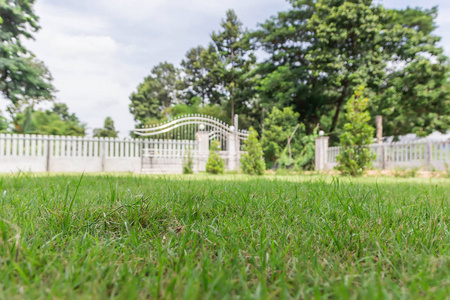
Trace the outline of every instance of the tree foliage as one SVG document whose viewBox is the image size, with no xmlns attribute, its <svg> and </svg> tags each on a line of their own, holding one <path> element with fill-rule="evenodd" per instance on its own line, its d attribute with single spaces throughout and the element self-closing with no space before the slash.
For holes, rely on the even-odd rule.
<svg viewBox="0 0 450 300">
<path fill-rule="evenodd" d="M 371 0 L 290 0 L 291 8 L 261 23 L 256 31 L 248 32 L 233 10 L 227 11 L 219 29 L 213 32 L 208 46 L 199 46 L 188 51 L 180 69 L 180 84 L 172 91 L 172 95 L 179 94 L 179 101 L 188 106 L 200 107 L 205 106 L 216 107 L 224 111 L 225 121 L 231 122 L 234 112 L 240 115 L 239 126 L 246 128 L 252 126 L 262 133 L 263 139 L 273 133 L 263 133 L 263 128 L 268 129 L 264 120 L 274 107 L 281 111 L 287 107 L 292 107 L 292 111 L 299 114 L 295 124 L 301 123 L 301 136 L 315 134 L 319 128 L 329 133 L 334 144 L 338 143 L 345 119 L 341 113 L 348 100 L 359 86 L 366 86 L 365 93 L 371 98 L 369 110 L 371 116 L 382 115 L 384 123 L 384 135 L 400 135 L 412 132 L 424 136 L 436 130 L 443 132 L 450 129 L 450 92 L 448 88 L 449 64 L 439 44 L 440 38 L 434 34 L 437 8 L 427 9 L 414 8 L 398 9 L 389 9 Z M 142 90 L 132 96 L 136 120 L 166 118 L 175 101 L 168 106 L 160 105 L 159 97 L 143 95 L 158 95 L 161 87 L 153 74 L 151 83 L 141 86 Z M 271 141 L 262 143 L 265 155 L 271 165 L 282 155 L 285 141 L 276 141 L 281 137 L 273 137 Z M 256 51 L 265 52 L 261 61 L 257 64 L 255 56 Z M 296 141 L 303 145 L 312 143 Z M 291 126 L 288 119 L 285 127 Z M 287 136 L 284 132 L 277 136 Z"/>
<path fill-rule="evenodd" d="M 218 67 L 222 86 L 226 92 L 226 101 L 229 111 L 232 124 L 233 124 L 233 117 L 237 110 L 245 109 L 251 95 L 251 81 L 247 76 L 256 62 L 256 58 L 251 50 L 251 46 L 246 36 L 246 32 L 243 28 L 243 24 L 238 18 L 233 9 L 226 12 L 226 17 L 221 24 L 221 30 L 217 32 L 213 32 L 211 36 L 214 45 L 218 54 L 219 62 Z"/>
<path fill-rule="evenodd" d="M 368 99 L 363 96 L 363 88 L 359 88 L 349 100 L 345 106 L 346 112 L 345 116 L 346 122 L 344 125 L 344 132 L 342 133 L 340 141 L 341 151 L 337 158 L 338 162 L 337 170 L 341 171 L 343 175 L 359 176 L 362 175 L 365 169 L 371 166 L 372 162 L 375 158 L 375 155 L 369 147 L 366 146 L 373 144 L 374 129 L 369 123 L 370 119 L 370 115 L 368 111 Z"/>
<path fill-rule="evenodd" d="M 7 119 L 3 115 L 1 111 L 0 112 L 0 133 L 2 133 L 7 132 L 7 131 L 9 127 L 9 123 Z"/>
<path fill-rule="evenodd" d="M 286 148 L 288 139 L 292 134 L 299 121 L 300 114 L 294 112 L 292 107 L 286 107 L 281 110 L 276 107 L 274 107 L 272 111 L 266 116 L 264 123 L 264 131 L 262 136 L 262 140 L 264 155 L 268 168 L 272 167 L 275 162 L 281 157 L 282 153 Z M 300 125 L 291 141 L 291 147 L 294 158 L 300 153 L 301 149 L 300 141 L 299 137 L 304 133 L 304 126 Z"/>
<path fill-rule="evenodd" d="M 223 96 L 223 90 L 220 86 L 219 57 L 213 45 L 211 45 L 205 49 L 202 45 L 191 49 L 186 53 L 186 57 L 182 60 L 181 65 L 184 75 L 182 86 L 182 94 L 183 102 L 188 104 L 192 103 L 192 99 L 200 99 L 200 104 L 220 104 Z"/>
<path fill-rule="evenodd" d="M 104 127 L 102 128 L 97 128 L 93 130 L 93 136 L 96 137 L 105 137 L 114 138 L 118 137 L 118 131 L 115 130 L 115 127 L 113 119 L 111 117 L 107 117 L 104 122 Z"/>
<path fill-rule="evenodd" d="M 138 86 L 137 91 L 132 93 L 130 97 L 131 102 L 130 106 L 130 111 L 133 115 L 135 120 L 141 123 L 145 123 L 149 119 L 162 117 L 162 111 L 168 108 L 175 103 L 178 81 L 178 70 L 170 63 L 164 62 L 154 67 L 151 72 L 151 75 L 145 78 L 143 83 Z"/>
<path fill-rule="evenodd" d="M 292 0 L 292 9 L 281 13 L 262 24 L 260 29 L 252 34 L 256 44 L 269 54 L 269 58 L 258 67 L 261 79 L 256 86 L 264 103 L 280 107 L 293 106 L 295 111 L 300 113 L 301 119 L 310 134 L 319 122 L 321 127 L 328 132 L 335 132 L 341 121 L 340 112 L 354 89 L 363 84 L 367 86 L 367 93 L 372 94 L 371 113 L 384 115 L 386 123 L 386 134 L 402 134 L 407 132 L 428 133 L 436 129 L 443 131 L 449 127 L 448 118 L 448 107 L 442 86 L 447 79 L 446 73 L 448 69 L 441 48 L 436 44 L 440 39 L 432 34 L 437 9 L 427 10 L 415 9 L 397 10 L 387 9 L 368 0 L 337 1 L 333 0 Z M 420 116 L 424 118 L 413 118 L 404 123 L 404 116 Z M 428 103 L 420 109 L 419 103 Z"/>
<path fill-rule="evenodd" d="M 286 107 L 281 110 L 276 107 L 267 115 L 264 123 L 263 142 L 264 155 L 266 160 L 266 166 L 273 167 L 276 163 L 276 167 L 285 168 L 308 169 L 312 169 L 314 161 L 315 139 L 317 136 L 318 127 L 314 128 L 311 134 L 306 133 L 305 125 L 299 122 L 300 115 L 294 111 L 292 107 Z M 290 139 L 291 154 L 289 151 L 288 139 Z"/>
<path fill-rule="evenodd" d="M 23 41 L 27 39 L 33 39 L 33 33 L 39 30 L 38 19 L 33 9 L 34 0 L 0 0 L 0 90 L 4 97 L 11 101 L 10 106 L 18 106 L 26 104 L 31 105 L 34 103 L 53 99 L 54 88 L 51 83 L 52 78 L 50 73 L 43 63 L 35 58 L 34 54 L 24 46 Z"/>
<path fill-rule="evenodd" d="M 211 174 L 221 174 L 223 173 L 225 169 L 225 165 L 223 160 L 220 156 L 219 151 L 220 147 L 220 143 L 218 141 L 214 140 L 211 143 L 210 147 L 210 151 L 206 166 L 206 171 Z"/>
<path fill-rule="evenodd" d="M 250 127 L 248 139 L 244 141 L 244 153 L 241 159 L 241 166 L 242 170 L 245 174 L 254 175 L 263 175 L 265 172 L 265 164 L 263 155 L 262 146 L 258 138 L 258 133 L 251 127 Z"/>
<path fill-rule="evenodd" d="M 85 124 L 80 122 L 78 118 L 75 114 L 69 114 L 65 104 L 56 103 L 51 110 L 35 110 L 31 107 L 27 107 L 24 111 L 16 114 L 13 123 L 13 128 L 12 132 L 16 133 L 25 134 L 59 135 L 68 136 L 85 136 Z"/>
</svg>

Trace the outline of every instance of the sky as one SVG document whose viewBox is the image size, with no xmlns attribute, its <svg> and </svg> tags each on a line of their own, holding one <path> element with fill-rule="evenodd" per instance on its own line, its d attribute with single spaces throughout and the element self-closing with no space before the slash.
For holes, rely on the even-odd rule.
<svg viewBox="0 0 450 300">
<path fill-rule="evenodd" d="M 88 134 L 95 128 L 103 126 L 104 119 L 108 116 L 112 117 L 121 136 L 127 136 L 134 127 L 135 123 L 129 111 L 129 96 L 150 72 L 153 66 L 165 60 L 178 66 L 189 48 L 209 44 L 211 31 L 218 30 L 227 9 L 234 9 L 246 28 L 252 29 L 269 17 L 289 8 L 289 3 L 283 0 L 120 0 L 37 0 L 35 6 L 36 13 L 40 18 L 41 29 L 35 36 L 35 40 L 27 42 L 29 49 L 46 64 L 53 76 L 57 94 L 57 101 L 67 103 L 71 112 L 75 112 L 82 121 L 88 124 Z M 438 28 L 435 33 L 443 38 L 441 44 L 450 56 L 450 0 L 377 0 L 387 7 L 402 8 L 408 6 L 429 8 L 433 6 L 439 6 Z"/>
</svg>

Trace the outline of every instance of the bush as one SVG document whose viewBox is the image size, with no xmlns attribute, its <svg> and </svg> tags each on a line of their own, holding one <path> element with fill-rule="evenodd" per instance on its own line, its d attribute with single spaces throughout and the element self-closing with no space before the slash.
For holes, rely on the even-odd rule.
<svg viewBox="0 0 450 300">
<path fill-rule="evenodd" d="M 348 101 L 346 105 L 346 112 L 345 117 L 347 122 L 344 126 L 344 131 L 340 138 L 341 153 L 337 157 L 338 163 L 337 170 L 341 171 L 343 175 L 359 176 L 363 174 L 364 170 L 371 166 L 372 162 L 375 158 L 375 154 L 367 146 L 373 143 L 374 128 L 369 125 L 370 115 L 367 110 L 368 106 L 368 99 L 363 97 L 362 98 L 363 90 L 361 86 Z"/>
<path fill-rule="evenodd" d="M 264 156 L 268 168 L 272 167 L 276 162 L 279 157 L 281 157 L 283 151 L 287 145 L 288 136 L 290 136 L 297 125 L 300 115 L 294 111 L 292 107 L 285 107 L 281 110 L 275 107 L 267 116 L 264 121 L 265 128 L 262 137 Z M 302 123 L 299 129 L 298 127 L 297 133 L 291 141 L 291 146 L 293 157 L 296 157 L 299 152 L 301 151 L 300 138 L 304 133 L 304 126 Z"/>
<path fill-rule="evenodd" d="M 244 149 L 245 153 L 242 156 L 241 161 L 241 165 L 242 169 L 245 174 L 254 175 L 263 175 L 265 172 L 265 165 L 261 143 L 258 139 L 258 134 L 254 128 L 250 126 L 250 130 L 248 139 L 244 141 Z"/>
<path fill-rule="evenodd" d="M 224 173 L 225 168 L 223 159 L 220 157 L 219 152 L 220 145 L 218 141 L 214 140 L 213 140 L 211 144 L 210 152 L 208 160 L 206 166 L 206 171 L 211 174 L 220 174 Z"/>
<path fill-rule="evenodd" d="M 304 124 L 299 122 L 300 115 L 294 111 L 292 107 L 285 107 L 281 110 L 274 107 L 264 121 L 265 128 L 262 137 L 262 146 L 266 163 L 266 168 L 274 168 L 283 167 L 294 168 L 297 170 L 303 170 L 314 169 L 315 147 L 315 138 L 317 137 L 318 127 L 314 128 L 312 134 L 307 134 L 306 128 Z M 288 138 L 293 134 L 292 138 L 290 142 L 291 150 L 292 155 L 289 155 Z"/>
<path fill-rule="evenodd" d="M 183 174 L 192 174 L 194 173 L 193 168 L 193 164 L 194 164 L 191 150 L 192 149 L 188 148 L 185 153 L 185 155 L 183 159 Z"/>
</svg>

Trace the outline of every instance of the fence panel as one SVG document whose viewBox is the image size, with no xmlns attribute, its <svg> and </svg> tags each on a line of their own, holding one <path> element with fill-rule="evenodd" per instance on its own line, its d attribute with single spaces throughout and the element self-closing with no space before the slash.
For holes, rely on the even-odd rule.
<svg viewBox="0 0 450 300">
<path fill-rule="evenodd" d="M 393 169 L 394 168 L 420 168 L 428 170 L 445 170 L 450 164 L 450 141 L 414 141 L 410 142 L 400 142 L 376 144 L 368 146 L 376 155 L 376 158 L 374 162 L 374 167 L 379 168 Z M 341 147 L 329 147 L 327 150 L 327 162 L 326 167 L 331 170 L 337 163 L 337 157 L 341 151 Z"/>
</svg>

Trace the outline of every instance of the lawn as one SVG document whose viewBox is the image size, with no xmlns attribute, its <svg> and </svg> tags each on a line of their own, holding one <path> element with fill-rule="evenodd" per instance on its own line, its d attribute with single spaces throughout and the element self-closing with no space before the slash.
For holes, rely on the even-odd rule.
<svg viewBox="0 0 450 300">
<path fill-rule="evenodd" d="M 352 298 L 357 299 L 414 298 L 443 299 L 450 296 L 450 179 L 434 179 L 362 178 L 356 180 L 328 177 L 269 177 L 253 178 L 231 175 L 210 178 L 204 175 L 180 176 L 84 175 L 35 176 L 23 173 L 0 177 L 0 299 L 68 299 L 72 298 L 95 299 L 144 299 L 165 298 L 184 299 L 253 298 Z"/>
</svg>

